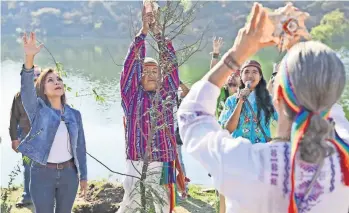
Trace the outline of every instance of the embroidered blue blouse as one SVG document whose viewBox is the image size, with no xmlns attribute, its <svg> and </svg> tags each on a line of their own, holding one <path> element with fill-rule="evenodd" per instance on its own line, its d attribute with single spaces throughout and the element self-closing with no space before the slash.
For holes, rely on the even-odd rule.
<svg viewBox="0 0 349 213">
<path fill-rule="evenodd" d="M 234 138 L 241 137 L 249 139 L 253 143 L 265 143 L 267 142 L 262 132 L 257 124 L 257 121 L 253 117 L 253 115 L 250 109 L 247 105 L 248 104 L 244 102 L 238 125 L 235 131 L 233 131 L 232 136 Z M 226 100 L 224 109 L 220 116 L 219 121 L 220 125 L 224 126 L 229 119 L 231 115 L 232 115 L 237 103 L 237 97 L 235 93 L 233 96 L 231 96 Z M 261 118 L 260 125 L 268 137 L 271 137 L 270 129 L 270 125 L 273 120 L 277 120 L 277 115 L 276 110 L 270 121 L 265 121 L 265 115 L 262 109 L 260 113 Z M 249 96 L 248 99 L 256 115 L 257 115 L 257 110 L 256 95 L 254 90 Z"/>
</svg>

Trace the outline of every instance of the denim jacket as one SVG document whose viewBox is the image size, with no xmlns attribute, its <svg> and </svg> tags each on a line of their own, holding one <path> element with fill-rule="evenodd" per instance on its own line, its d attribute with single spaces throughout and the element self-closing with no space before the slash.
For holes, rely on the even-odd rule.
<svg viewBox="0 0 349 213">
<path fill-rule="evenodd" d="M 41 98 L 37 96 L 36 90 L 33 83 L 34 73 L 33 69 L 26 70 L 23 65 L 21 73 L 21 97 L 24 108 L 28 116 L 31 126 L 30 131 L 21 142 L 18 148 L 19 152 L 40 164 L 45 165 L 47 164 L 47 160 L 58 128 L 61 120 L 64 120 L 67 126 L 74 158 L 74 161 L 80 176 L 80 180 L 87 180 L 87 173 L 86 152 L 85 139 L 81 116 L 80 112 L 64 104 L 64 113 L 62 116 L 60 111 L 52 108 L 44 102 Z"/>
</svg>

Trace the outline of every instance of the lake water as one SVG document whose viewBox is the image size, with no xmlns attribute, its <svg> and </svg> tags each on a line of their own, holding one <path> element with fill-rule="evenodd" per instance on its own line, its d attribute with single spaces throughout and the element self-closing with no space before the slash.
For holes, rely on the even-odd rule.
<svg viewBox="0 0 349 213">
<path fill-rule="evenodd" d="M 87 151 L 115 171 L 121 172 L 125 172 L 125 153 L 124 130 L 122 122 L 123 111 L 120 103 L 119 82 L 121 67 L 115 65 L 110 55 L 111 53 L 116 63 L 121 64 L 129 45 L 129 41 L 100 41 L 92 39 L 57 39 L 53 38 L 45 42 L 46 45 L 57 61 L 62 62 L 67 72 L 67 77 L 63 79 L 65 83 L 72 88 L 72 92 L 67 93 L 67 101 L 82 113 L 85 132 Z M 9 124 L 10 110 L 14 94 L 20 90 L 20 72 L 23 61 L 23 53 L 20 44 L 16 42 L 16 36 L 3 37 L 2 44 L 1 79 L 0 85 L 1 91 L 1 96 L 0 109 L 1 113 L 0 126 L 0 135 L 2 139 L 1 146 L 1 185 L 7 185 L 9 178 L 8 176 L 17 163 L 21 160 L 21 155 L 14 152 L 11 148 L 11 143 L 8 131 Z M 193 183 L 209 185 L 210 180 L 202 166 L 184 152 L 184 158 L 188 175 L 192 180 Z M 88 179 L 94 179 L 109 178 L 113 180 L 123 178 L 117 175 L 114 175 L 88 156 Z M 51 56 L 43 49 L 36 58 L 35 63 L 43 67 L 52 66 L 53 64 Z M 107 100 L 104 104 L 97 103 L 91 94 L 93 87 Z M 16 178 L 16 183 L 21 183 L 22 177 L 21 175 Z M 189 68 L 185 66 L 181 68 L 181 75 Z M 196 72 L 193 76 L 197 76 L 201 73 Z M 200 72 L 206 72 L 208 69 L 204 69 Z M 194 79 L 187 78 L 190 82 Z M 76 97 L 76 92 L 78 92 L 79 97 Z M 210 61 L 206 61 L 206 67 Z"/>
<path fill-rule="evenodd" d="M 96 157 L 115 171 L 125 172 L 125 154 L 124 131 L 122 121 L 123 111 L 120 103 L 119 82 L 121 67 L 115 65 L 110 55 L 111 54 L 117 64 L 121 64 L 127 50 L 130 40 L 102 40 L 74 38 L 52 38 L 43 41 L 57 60 L 63 63 L 68 75 L 63 81 L 72 88 L 72 92 L 67 92 L 68 102 L 82 113 L 86 139 L 87 151 Z M 23 62 L 23 53 L 20 44 L 16 42 L 16 35 L 2 37 L 1 51 L 1 77 L 0 86 L 1 90 L 0 107 L 1 114 L 0 118 L 1 154 L 0 162 L 1 168 L 1 186 L 7 185 L 10 172 L 21 159 L 21 155 L 12 151 L 10 138 L 8 133 L 10 110 L 14 94 L 20 90 L 20 70 Z M 179 69 L 182 80 L 192 83 L 201 77 L 208 69 L 210 59 L 208 54 L 210 50 L 208 49 L 199 53 Z M 184 152 L 184 159 L 188 177 L 196 184 L 210 185 L 211 181 L 203 167 Z M 88 156 L 88 179 L 95 179 L 108 178 L 112 180 L 123 178 L 111 173 Z M 43 67 L 52 66 L 52 57 L 43 49 L 36 59 L 36 64 Z M 93 87 L 106 99 L 106 103 L 102 104 L 96 102 L 91 94 Z M 22 179 L 21 175 L 16 178 L 16 183 L 21 183 Z M 344 60 L 348 68 L 349 60 L 347 56 Z M 80 97 L 74 96 L 77 91 Z"/>
</svg>

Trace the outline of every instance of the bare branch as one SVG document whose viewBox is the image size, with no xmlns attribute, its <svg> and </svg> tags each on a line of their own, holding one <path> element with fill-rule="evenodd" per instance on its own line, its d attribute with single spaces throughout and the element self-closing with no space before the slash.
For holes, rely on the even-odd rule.
<svg viewBox="0 0 349 213">
<path fill-rule="evenodd" d="M 199 39 L 192 44 L 184 48 L 179 50 L 178 53 L 180 60 L 177 61 L 179 61 L 178 64 L 179 67 L 185 63 L 185 62 L 189 60 L 189 58 L 195 54 L 196 53 L 202 51 L 205 47 L 206 46 L 201 47 L 201 46 L 205 32 L 203 32 L 200 37 L 200 39 Z"/>
<path fill-rule="evenodd" d="M 176 38 L 177 35 L 181 34 L 181 32 L 183 32 L 186 27 L 194 21 L 196 17 L 194 16 L 196 7 L 197 7 L 198 3 L 197 1 L 195 4 L 189 11 L 184 14 L 183 13 L 184 9 L 182 7 L 182 10 L 178 17 L 171 19 L 173 20 L 172 25 L 169 25 L 168 28 L 175 24 L 179 24 L 168 34 L 170 35 L 175 32 L 177 32 L 178 33 L 174 36 L 172 36 L 171 40 L 175 38 Z M 177 29 L 180 28 L 179 30 Z"/>
<path fill-rule="evenodd" d="M 107 50 L 114 64 L 117 66 L 123 67 L 123 65 L 119 64 L 116 63 L 108 47 L 107 46 Z"/>
<path fill-rule="evenodd" d="M 178 18 L 182 16 L 184 11 L 183 9 L 180 10 L 180 14 L 177 15 L 175 14 L 177 10 L 179 5 L 180 5 L 180 1 L 176 1 L 177 3 L 174 9 L 170 12 L 168 12 L 168 17 L 170 17 L 170 20 L 166 19 L 168 20 L 166 23 L 165 28 L 168 28 L 174 24 L 177 19 L 178 22 Z M 167 22 L 170 22 L 168 25 Z"/>
<path fill-rule="evenodd" d="M 107 166 L 96 158 L 87 152 L 85 153 L 88 155 L 99 163 L 106 168 L 111 172 L 117 174 L 130 177 L 138 179 L 140 179 L 140 178 L 135 176 L 122 173 L 114 171 L 115 170 L 112 170 Z"/>
</svg>

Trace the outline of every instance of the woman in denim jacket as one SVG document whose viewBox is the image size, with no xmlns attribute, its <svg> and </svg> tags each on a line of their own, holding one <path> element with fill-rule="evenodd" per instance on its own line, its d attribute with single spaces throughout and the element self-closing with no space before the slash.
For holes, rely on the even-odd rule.
<svg viewBox="0 0 349 213">
<path fill-rule="evenodd" d="M 21 96 L 24 107 L 30 121 L 31 129 L 29 133 L 21 142 L 17 150 L 32 159 L 32 163 L 30 171 L 30 191 L 35 209 L 35 213 L 70 213 L 76 196 L 79 183 L 82 192 L 86 193 L 87 185 L 87 175 L 86 152 L 84 132 L 80 112 L 71 108 L 66 104 L 65 99 L 64 85 L 61 78 L 51 69 L 42 72 L 37 81 L 35 89 L 33 83 L 34 73 L 33 64 L 35 55 L 40 51 L 42 45 L 36 47 L 36 38 L 33 32 L 28 39 L 26 33 L 23 38 L 24 50 L 26 59 L 21 74 Z"/>
</svg>

